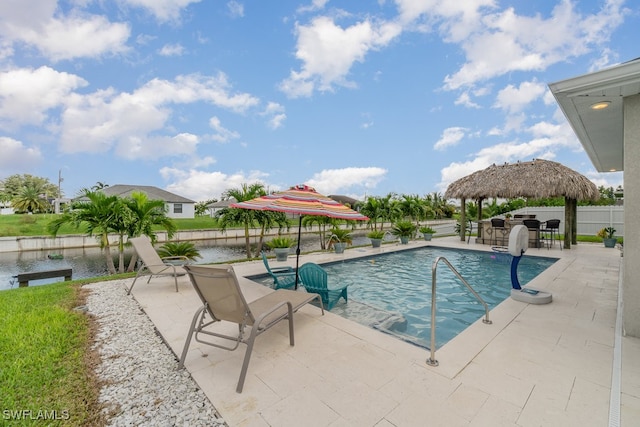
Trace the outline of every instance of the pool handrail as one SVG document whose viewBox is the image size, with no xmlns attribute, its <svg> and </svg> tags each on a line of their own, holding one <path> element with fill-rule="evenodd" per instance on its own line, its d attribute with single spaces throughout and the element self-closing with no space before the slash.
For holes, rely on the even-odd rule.
<svg viewBox="0 0 640 427">
<path fill-rule="evenodd" d="M 440 256 L 435 258 L 432 264 L 432 283 L 431 296 L 432 300 L 431 309 L 431 332 L 430 355 L 426 362 L 429 366 L 438 366 L 439 364 L 435 357 L 436 343 L 435 345 L 436 331 L 436 286 L 437 266 L 438 262 L 442 260 L 474 296 L 485 308 L 485 318 L 483 319 L 483 323 L 488 324 L 492 324 L 492 322 L 489 318 L 489 309 L 487 304 L 482 298 L 468 283 L 445 257 Z"/>
</svg>

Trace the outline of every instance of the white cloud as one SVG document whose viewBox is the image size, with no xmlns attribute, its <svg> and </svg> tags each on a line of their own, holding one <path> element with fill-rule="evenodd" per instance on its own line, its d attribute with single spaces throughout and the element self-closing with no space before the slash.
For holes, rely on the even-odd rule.
<svg viewBox="0 0 640 427">
<path fill-rule="evenodd" d="M 346 78 L 355 62 L 362 62 L 369 51 L 378 49 L 385 46 L 400 34 L 400 27 L 393 23 L 379 23 L 367 20 L 359 22 L 347 27 L 343 28 L 338 25 L 329 17 L 322 16 L 313 19 L 309 25 L 297 25 L 296 29 L 298 38 L 296 52 L 296 57 L 303 63 L 300 71 L 291 71 L 290 76 L 280 84 L 280 89 L 291 98 L 309 96 L 316 90 L 323 92 L 334 90 L 335 86 L 354 87 L 355 83 Z"/>
<path fill-rule="evenodd" d="M 7 137 L 0 136 L 0 152 L 3 154 L 0 157 L 0 169 L 4 176 L 0 176 L 0 178 L 8 176 L 14 171 L 22 173 L 25 169 L 30 168 L 44 160 L 42 154 L 38 148 L 33 148 L 27 147 L 20 141 Z"/>
<path fill-rule="evenodd" d="M 10 70 L 5 72 L 0 72 L 0 128 L 7 129 L 13 129 L 23 125 L 41 125 L 47 121 L 49 111 L 62 105 L 67 97 L 76 89 L 83 87 L 88 84 L 85 80 L 75 75 L 64 72 L 60 72 L 45 66 L 35 69 L 26 68 Z"/>
<path fill-rule="evenodd" d="M 39 1 L 31 0 L 23 1 L 3 1 L 0 7 L 0 36 L 4 37 L 5 49 L 16 43 L 23 43 L 38 50 L 41 54 L 54 61 L 85 57 L 97 58 L 109 54 L 123 53 L 128 50 L 125 44 L 130 35 L 130 26 L 125 23 L 111 23 L 103 16 L 85 14 L 76 9 L 63 16 L 57 8 L 57 2 L 52 0 Z"/>
<path fill-rule="evenodd" d="M 132 146 L 135 150 L 118 150 L 119 154 L 124 155 L 128 158 L 143 157 L 156 158 L 160 156 L 177 154 L 175 150 L 167 145 L 173 145 L 183 150 L 186 154 L 191 153 L 199 142 L 199 138 L 194 136 L 185 137 L 186 134 L 177 134 L 168 128 L 172 112 L 171 106 L 175 104 L 186 104 L 205 101 L 219 107 L 241 113 L 258 104 L 258 99 L 246 93 L 233 94 L 224 74 L 213 76 L 189 75 L 178 77 L 173 81 L 153 79 L 132 93 L 118 93 L 113 89 L 102 90 L 86 95 L 76 94 L 68 97 L 66 109 L 63 113 L 61 148 L 63 152 L 105 152 L 115 145 L 123 147 Z M 156 135 L 166 131 L 164 136 Z M 233 137 L 233 131 L 226 136 Z"/>
<path fill-rule="evenodd" d="M 165 180 L 172 181 L 166 188 L 167 191 L 171 191 L 197 201 L 202 201 L 213 198 L 220 200 L 222 193 L 234 188 L 240 188 L 243 183 L 261 183 L 266 186 L 265 180 L 269 175 L 260 171 L 252 171 L 247 174 L 241 171 L 230 175 L 218 171 L 210 172 L 194 169 L 186 169 L 165 167 L 160 170 L 160 174 Z"/>
<path fill-rule="evenodd" d="M 436 150 L 443 150 L 448 147 L 457 145 L 464 137 L 468 129 L 461 127 L 451 127 L 444 130 L 440 139 L 435 143 L 433 148 Z"/>
<path fill-rule="evenodd" d="M 180 17 L 182 10 L 186 9 L 191 3 L 198 3 L 202 0 L 119 0 L 120 3 L 134 7 L 138 7 L 144 9 L 154 16 L 158 21 L 163 22 L 178 21 Z"/>
<path fill-rule="evenodd" d="M 285 107 L 279 103 L 273 102 L 269 102 L 266 107 L 264 111 L 260 114 L 267 117 L 267 123 L 269 127 L 274 130 L 280 128 L 283 124 L 287 117 L 285 113 Z"/>
<path fill-rule="evenodd" d="M 376 187 L 378 183 L 384 179 L 388 171 L 386 169 L 377 167 L 349 167 L 341 169 L 324 170 L 318 173 L 314 174 L 312 178 L 304 182 L 313 187 L 319 192 L 326 195 L 333 194 L 342 194 L 350 189 L 356 188 L 363 189 L 371 189 Z"/>
<path fill-rule="evenodd" d="M 620 1 L 612 0 L 596 14 L 582 16 L 573 10 L 573 3 L 568 0 L 562 0 L 552 11 L 547 19 L 538 14 L 532 17 L 517 15 L 512 7 L 498 13 L 487 14 L 479 19 L 480 26 L 472 25 L 473 31 L 460 28 L 461 23 L 455 23 L 448 28 L 449 42 L 460 42 L 466 56 L 466 63 L 455 73 L 445 78 L 445 88 L 450 90 L 473 85 L 478 82 L 514 71 L 539 71 L 557 62 L 586 53 L 594 47 L 607 41 L 612 33 L 622 21 L 623 9 Z M 460 31 L 467 36 L 462 38 L 455 35 Z"/>
<path fill-rule="evenodd" d="M 460 95 L 454 102 L 455 105 L 461 105 L 465 106 L 469 108 L 480 108 L 480 105 L 472 101 L 470 96 L 468 92 L 464 91 L 466 92 L 461 93 Z"/>
<path fill-rule="evenodd" d="M 233 139 L 238 139 L 241 135 L 237 132 L 228 130 L 222 126 L 219 118 L 214 116 L 210 118 L 209 123 L 210 127 L 216 131 L 216 134 L 212 136 L 212 139 L 218 142 L 226 143 Z"/>
<path fill-rule="evenodd" d="M 499 108 L 508 112 L 511 114 L 519 112 L 523 110 L 534 101 L 548 93 L 546 86 L 545 85 L 534 80 L 533 81 L 523 82 L 517 87 L 510 85 L 499 91 L 495 102 L 494 107 Z"/>
<path fill-rule="evenodd" d="M 241 3 L 237 1 L 230 1 L 227 3 L 227 7 L 231 16 L 235 18 L 242 17 L 244 17 L 244 5 Z"/>
<path fill-rule="evenodd" d="M 177 43 L 178 44 L 167 44 L 162 47 L 158 52 L 161 56 L 180 56 L 184 54 L 185 50 L 185 49 L 181 44 Z"/>
</svg>

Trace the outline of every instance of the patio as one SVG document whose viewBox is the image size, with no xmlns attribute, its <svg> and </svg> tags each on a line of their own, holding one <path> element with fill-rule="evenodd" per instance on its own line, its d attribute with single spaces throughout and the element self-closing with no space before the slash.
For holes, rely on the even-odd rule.
<svg viewBox="0 0 640 427">
<path fill-rule="evenodd" d="M 612 419 L 630 425 L 640 417 L 640 339 L 623 337 L 616 341 L 616 327 L 621 260 L 620 251 L 598 245 L 580 244 L 569 250 L 530 249 L 525 256 L 553 256 L 561 259 L 528 285 L 553 292 L 552 304 L 535 306 L 508 299 L 491 312 L 492 326 L 477 322 L 436 352 L 440 367 L 430 367 L 425 362 L 430 352 L 329 313 L 322 317 L 318 308 L 306 305 L 295 317 L 296 347 L 288 346 L 287 329 L 284 323 L 265 335 L 258 337 L 242 394 L 234 393 L 245 349 L 229 352 L 193 342 L 186 362 L 187 369 L 229 425 L 258 426 L 278 425 L 333 426 L 420 426 L 424 425 L 471 426 L 567 426 L 606 425 Z M 161 278 L 134 288 L 133 295 L 175 353 L 180 354 L 191 318 L 200 303 L 186 279 L 182 279 L 177 294 L 170 278 Z M 246 297 L 249 301 L 270 291 L 243 277 L 265 272 L 262 261 L 234 264 Z M 318 253 L 301 256 L 301 263 L 312 261 L 317 263 L 398 249 L 399 245 L 386 245 L 381 249 L 359 248 L 346 251 L 344 255 Z M 462 243 L 457 236 L 427 242 L 411 241 L 410 246 L 432 245 L 490 250 L 487 246 Z"/>
</svg>

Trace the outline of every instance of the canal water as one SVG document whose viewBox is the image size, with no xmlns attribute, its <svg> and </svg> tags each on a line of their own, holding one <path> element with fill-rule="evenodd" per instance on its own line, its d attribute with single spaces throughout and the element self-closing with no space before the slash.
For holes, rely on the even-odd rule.
<svg viewBox="0 0 640 427">
<path fill-rule="evenodd" d="M 51 251 L 35 251 L 0 253 L 0 290 L 11 289 L 19 286 L 14 276 L 20 273 L 33 272 L 58 269 L 71 268 L 73 273 L 73 279 L 104 276 L 108 275 L 107 273 L 105 257 L 99 248 L 77 248 Z M 206 240 L 194 242 L 200 252 L 201 256 L 195 263 L 200 264 L 246 259 L 246 253 L 244 249 L 244 238 L 233 241 Z M 302 237 L 301 252 L 320 250 L 320 242 L 318 237 Z M 29 286 L 35 286 L 60 281 L 64 278 L 38 280 L 29 282 Z M 354 236 L 353 245 L 364 245 L 369 243 L 369 239 L 363 236 Z M 127 265 L 132 253 L 132 249 L 127 249 L 125 253 L 125 266 Z M 112 249 L 115 264 L 117 269 L 117 250 Z M 295 248 L 291 248 L 291 253 L 295 253 Z"/>
</svg>

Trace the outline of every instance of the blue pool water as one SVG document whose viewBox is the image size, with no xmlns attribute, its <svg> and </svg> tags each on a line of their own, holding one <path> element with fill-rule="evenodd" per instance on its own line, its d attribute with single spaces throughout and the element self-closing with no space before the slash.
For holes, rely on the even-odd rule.
<svg viewBox="0 0 640 427">
<path fill-rule="evenodd" d="M 328 274 L 330 283 L 349 283 L 349 303 L 340 302 L 333 308 L 332 312 L 362 324 L 394 335 L 409 342 L 429 348 L 430 342 L 432 263 L 437 256 L 445 257 L 492 309 L 508 297 L 511 289 L 510 266 L 511 258 L 508 254 L 434 247 L 401 251 L 323 265 Z M 484 308 L 472 295 L 444 263 L 440 262 L 437 269 L 436 346 L 440 347 L 484 315 Z M 525 285 L 557 260 L 553 258 L 525 256 L 521 260 L 518 269 L 520 284 Z M 262 283 L 270 283 L 269 279 Z"/>
</svg>

